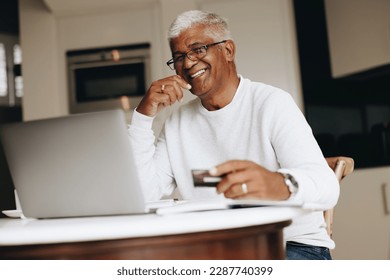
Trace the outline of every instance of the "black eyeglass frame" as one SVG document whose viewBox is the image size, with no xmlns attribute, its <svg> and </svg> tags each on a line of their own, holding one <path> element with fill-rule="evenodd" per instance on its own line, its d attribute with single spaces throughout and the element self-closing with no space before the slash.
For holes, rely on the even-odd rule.
<svg viewBox="0 0 390 280">
<path fill-rule="evenodd" d="M 178 59 L 184 58 L 186 57 L 192 61 L 194 61 L 198 59 L 200 59 L 207 55 L 207 49 L 210 47 L 227 42 L 229 40 L 223 40 L 221 41 L 208 44 L 193 48 L 187 52 L 181 55 L 176 57 L 177 58 L 172 58 L 166 62 L 167 66 L 172 70 L 175 70 L 174 63 L 176 63 Z M 200 57 L 197 56 L 195 51 L 200 49 L 204 49 L 205 51 L 204 56 Z M 194 53 L 195 60 L 188 56 L 190 53 Z"/>
</svg>

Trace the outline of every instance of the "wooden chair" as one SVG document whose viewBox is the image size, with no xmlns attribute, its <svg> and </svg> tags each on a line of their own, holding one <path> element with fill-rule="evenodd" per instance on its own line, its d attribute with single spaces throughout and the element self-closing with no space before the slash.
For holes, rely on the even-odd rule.
<svg viewBox="0 0 390 280">
<path fill-rule="evenodd" d="M 347 175 L 352 173 L 354 169 L 354 161 L 352 158 L 340 156 L 336 156 L 338 157 L 327 157 L 326 160 L 331 169 L 333 170 L 339 182 Z M 330 237 L 332 238 L 333 228 L 333 224 L 334 208 L 324 211 L 324 216 L 327 226 L 327 231 Z"/>
</svg>

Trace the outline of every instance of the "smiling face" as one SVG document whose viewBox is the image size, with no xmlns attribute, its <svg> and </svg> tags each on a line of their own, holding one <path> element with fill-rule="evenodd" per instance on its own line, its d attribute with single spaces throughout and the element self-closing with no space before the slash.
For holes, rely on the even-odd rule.
<svg viewBox="0 0 390 280">
<path fill-rule="evenodd" d="M 234 87 L 233 92 L 233 96 L 237 86 L 237 75 L 234 62 L 235 47 L 233 41 L 227 40 L 226 42 L 207 48 L 207 53 L 203 58 L 191 60 L 185 57 L 182 63 L 176 68 L 176 72 L 192 86 L 191 91 L 192 93 L 202 99 L 202 103 L 207 101 L 214 102 L 220 101 L 227 98 L 232 90 L 232 86 Z M 221 40 L 215 38 L 206 26 L 199 24 L 183 31 L 178 37 L 171 40 L 170 45 L 173 56 L 181 55 L 186 53 L 192 49 L 208 44 L 215 43 Z"/>
</svg>

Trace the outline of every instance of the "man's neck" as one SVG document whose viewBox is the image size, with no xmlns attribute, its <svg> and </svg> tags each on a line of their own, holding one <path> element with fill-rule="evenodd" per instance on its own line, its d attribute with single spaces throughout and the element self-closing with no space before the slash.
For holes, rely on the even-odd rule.
<svg viewBox="0 0 390 280">
<path fill-rule="evenodd" d="M 224 107 L 230 103 L 233 99 L 237 90 L 240 80 L 240 79 L 237 74 L 232 77 L 233 78 L 228 79 L 229 83 L 221 90 L 217 92 L 208 98 L 206 99 L 202 99 L 201 102 L 204 108 L 210 111 L 213 111 L 218 110 Z"/>
</svg>

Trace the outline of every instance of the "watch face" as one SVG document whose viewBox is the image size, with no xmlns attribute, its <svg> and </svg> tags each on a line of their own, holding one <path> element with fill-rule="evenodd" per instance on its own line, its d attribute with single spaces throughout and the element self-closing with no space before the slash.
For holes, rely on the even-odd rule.
<svg viewBox="0 0 390 280">
<path fill-rule="evenodd" d="M 289 190 L 292 194 L 297 192 L 298 190 L 298 185 L 294 177 L 289 174 L 283 174 L 285 183 L 288 187 Z"/>
<path fill-rule="evenodd" d="M 289 189 L 291 193 L 296 193 L 298 191 L 298 187 L 290 182 Z"/>
</svg>

